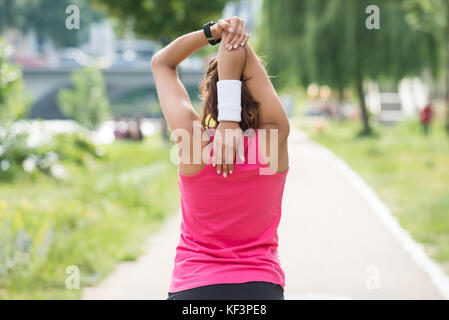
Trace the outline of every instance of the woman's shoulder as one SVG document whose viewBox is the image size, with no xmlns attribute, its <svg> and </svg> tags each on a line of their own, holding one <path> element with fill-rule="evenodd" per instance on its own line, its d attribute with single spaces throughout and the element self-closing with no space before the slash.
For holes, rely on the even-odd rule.
<svg viewBox="0 0 449 320">
<path fill-rule="evenodd" d="M 189 136 L 184 138 L 186 140 L 182 144 L 178 143 L 178 172 L 182 175 L 186 176 L 190 175 L 194 175 L 201 171 L 205 166 L 211 162 L 211 156 L 212 144 L 214 136 L 214 129 L 203 129 L 200 124 L 194 124 L 193 130 L 189 134 Z"/>
</svg>

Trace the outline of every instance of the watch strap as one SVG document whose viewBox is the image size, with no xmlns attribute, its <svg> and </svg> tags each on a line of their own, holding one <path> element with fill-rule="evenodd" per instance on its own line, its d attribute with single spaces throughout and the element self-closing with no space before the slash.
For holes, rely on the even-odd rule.
<svg viewBox="0 0 449 320">
<path fill-rule="evenodd" d="M 216 23 L 214 22 L 209 22 L 203 25 L 203 31 L 208 41 L 211 45 L 215 45 L 218 43 L 220 43 L 221 39 L 215 40 L 212 35 L 210 28 L 212 26 Z"/>
</svg>

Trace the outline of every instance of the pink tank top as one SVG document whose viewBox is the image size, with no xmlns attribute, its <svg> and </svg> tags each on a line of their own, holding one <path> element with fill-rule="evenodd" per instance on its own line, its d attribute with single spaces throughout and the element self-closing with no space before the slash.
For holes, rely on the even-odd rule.
<svg viewBox="0 0 449 320">
<path fill-rule="evenodd" d="M 277 249 L 278 245 L 277 229 L 281 218 L 281 204 L 287 171 L 270 175 L 260 175 L 259 168 L 269 168 L 264 162 L 258 147 L 258 136 L 257 132 L 252 138 L 245 137 L 245 163 L 236 164 L 234 174 L 224 178 L 216 173 L 216 168 L 211 165 L 211 161 L 197 173 L 192 175 L 179 174 L 179 183 L 182 215 L 181 234 L 176 253 L 169 292 L 176 292 L 206 285 L 232 283 L 242 283 L 252 281 L 263 281 L 279 284 L 283 289 L 285 284 L 285 276 L 281 266 Z"/>
</svg>

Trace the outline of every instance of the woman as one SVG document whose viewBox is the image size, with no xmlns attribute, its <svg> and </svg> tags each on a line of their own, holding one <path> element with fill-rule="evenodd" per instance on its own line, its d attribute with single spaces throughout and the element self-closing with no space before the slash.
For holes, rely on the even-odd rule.
<svg viewBox="0 0 449 320">
<path fill-rule="evenodd" d="M 163 113 L 172 133 L 178 136 L 178 150 L 182 160 L 179 166 L 179 181 L 182 213 L 181 236 L 177 250 L 168 299 L 284 299 L 283 294 L 285 279 L 277 251 L 278 242 L 277 229 L 281 214 L 281 202 L 288 165 L 287 139 L 289 134 L 289 122 L 279 99 L 262 65 L 249 45 L 243 22 L 239 17 L 204 25 L 202 30 L 182 36 L 157 53 L 152 60 L 152 68 Z M 193 109 L 187 93 L 177 75 L 176 68 L 186 58 L 209 43 L 214 44 L 221 39 L 218 56 L 210 62 L 200 89 L 203 99 L 201 116 Z"/>
</svg>

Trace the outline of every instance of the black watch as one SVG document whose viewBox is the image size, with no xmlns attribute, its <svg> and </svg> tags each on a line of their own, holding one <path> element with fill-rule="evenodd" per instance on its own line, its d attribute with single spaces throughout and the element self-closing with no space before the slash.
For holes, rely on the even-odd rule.
<svg viewBox="0 0 449 320">
<path fill-rule="evenodd" d="M 214 22 L 209 22 L 203 25 L 203 30 L 206 37 L 208 41 L 211 45 L 215 45 L 218 43 L 220 43 L 221 39 L 215 40 L 212 35 L 210 28 L 212 26 L 216 23 Z"/>
</svg>

